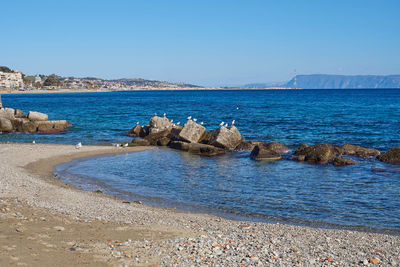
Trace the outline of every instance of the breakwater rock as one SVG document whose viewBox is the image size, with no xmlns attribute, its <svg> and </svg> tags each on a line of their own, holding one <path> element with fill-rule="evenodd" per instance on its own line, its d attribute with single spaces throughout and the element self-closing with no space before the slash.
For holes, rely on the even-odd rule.
<svg viewBox="0 0 400 267">
<path fill-rule="evenodd" d="M 5 108 L 0 108 L 0 132 L 3 133 L 21 132 L 28 133 L 33 133 L 37 132 L 44 133 L 57 133 L 65 131 L 66 128 L 72 125 L 65 120 L 58 120 L 48 121 L 48 115 L 43 113 L 38 112 L 30 111 L 26 115 L 21 109 Z"/>
</svg>

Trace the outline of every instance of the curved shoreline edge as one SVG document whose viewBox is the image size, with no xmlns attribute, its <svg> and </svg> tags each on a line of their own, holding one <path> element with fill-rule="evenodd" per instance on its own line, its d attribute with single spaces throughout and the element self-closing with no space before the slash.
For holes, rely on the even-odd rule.
<svg viewBox="0 0 400 267">
<path fill-rule="evenodd" d="M 0 223 L 0 245 L 6 246 L 17 236 L 30 235 L 25 237 L 26 247 L 44 234 L 50 235 L 46 242 L 59 242 L 81 244 L 82 251 L 77 251 L 75 245 L 61 245 L 48 247 L 48 251 L 40 255 L 39 263 L 54 263 L 56 254 L 71 258 L 71 262 L 82 260 L 104 263 L 104 266 L 139 265 L 148 265 L 157 263 L 163 266 L 177 262 L 184 265 L 193 264 L 251 265 L 264 264 L 280 264 L 285 266 L 302 265 L 344 265 L 377 262 L 384 266 L 400 264 L 400 236 L 395 236 L 346 230 L 326 229 L 280 224 L 228 220 L 211 215 L 186 213 L 166 208 L 146 206 L 133 203 L 123 203 L 118 199 L 76 189 L 51 177 L 55 166 L 78 158 L 110 154 L 135 152 L 138 148 L 122 150 L 122 148 L 85 146 L 79 151 L 70 145 L 14 144 L 0 144 L 0 215 L 7 219 L 7 223 Z M 4 263 L 8 264 L 15 258 L 28 259 L 24 262 L 31 266 L 30 258 L 20 249 L 11 256 L 6 253 L 0 256 L 0 265 Z M 53 221 L 66 230 L 56 231 L 55 235 L 64 235 L 63 238 L 52 236 L 49 227 Z M 75 232 L 68 231 L 75 226 L 80 235 L 75 238 L 70 236 Z M 125 245 L 120 246 L 115 243 L 117 238 Z M 37 229 L 30 224 L 46 226 Z M 79 252 L 81 257 L 70 256 Z M 21 242 L 16 245 L 24 247 L 25 243 Z M 41 217 L 51 218 L 42 221 Z M 36 246 L 41 249 L 42 243 Z M 95 226 L 96 232 L 91 230 Z"/>
</svg>

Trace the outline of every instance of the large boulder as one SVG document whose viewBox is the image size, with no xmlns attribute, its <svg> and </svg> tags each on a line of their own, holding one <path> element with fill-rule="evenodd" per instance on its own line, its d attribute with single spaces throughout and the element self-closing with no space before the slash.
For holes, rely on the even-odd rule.
<svg viewBox="0 0 400 267">
<path fill-rule="evenodd" d="M 159 140 L 164 137 L 167 137 L 171 132 L 172 128 L 170 127 L 158 132 L 151 133 L 145 137 L 143 138 L 148 141 L 149 141 L 150 145 L 157 145 L 158 140 Z"/>
<path fill-rule="evenodd" d="M 6 118 L 11 120 L 15 118 L 13 113 L 12 110 L 13 109 L 7 108 L 1 108 L 0 111 L 0 117 L 2 118 Z"/>
<path fill-rule="evenodd" d="M 247 141 L 244 139 L 242 139 L 238 146 L 234 149 L 237 150 L 248 151 L 252 151 L 255 146 L 258 145 L 262 144 L 262 142 L 256 141 Z"/>
<path fill-rule="evenodd" d="M 400 164 L 400 147 L 396 147 L 392 148 L 385 153 L 379 156 L 378 157 L 379 160 L 383 162 L 394 164 Z"/>
<path fill-rule="evenodd" d="M 143 131 L 143 126 L 139 125 L 138 125 L 134 126 L 134 127 L 130 129 L 126 135 L 132 137 L 139 137 L 141 132 Z"/>
<path fill-rule="evenodd" d="M 48 119 L 48 115 L 43 113 L 31 111 L 29 111 L 28 115 L 28 119 L 32 121 L 47 121 Z"/>
<path fill-rule="evenodd" d="M 172 122 L 169 121 L 168 118 L 164 117 L 155 116 L 151 118 L 149 124 L 150 128 L 149 130 L 149 134 L 157 133 L 166 129 L 172 126 Z"/>
<path fill-rule="evenodd" d="M 262 146 L 267 149 L 275 152 L 281 154 L 288 153 L 290 151 L 288 147 L 286 145 L 276 142 L 272 142 L 270 143 L 262 143 Z"/>
<path fill-rule="evenodd" d="M 14 114 L 15 118 L 27 118 L 27 116 L 23 111 L 19 109 L 15 109 L 15 113 Z"/>
<path fill-rule="evenodd" d="M 311 146 L 302 145 L 295 153 L 296 159 L 299 161 L 306 161 L 310 163 L 319 164 L 325 164 L 333 162 L 335 158 L 339 157 L 342 153 L 342 149 L 339 147 L 333 145 L 327 144 L 320 144 Z"/>
<path fill-rule="evenodd" d="M 65 120 L 57 120 L 55 121 L 38 121 L 34 122 L 37 124 L 37 131 L 41 132 L 42 133 L 57 133 L 65 131 L 65 128 L 71 125 Z"/>
<path fill-rule="evenodd" d="M 7 132 L 12 132 L 14 128 L 13 129 L 13 125 L 10 119 L 4 117 L 0 117 L 0 132 L 4 132 L 9 133 Z"/>
<path fill-rule="evenodd" d="M 15 110 L 12 108 L 6 108 L 4 109 L 6 114 L 7 114 L 10 119 L 14 119 L 15 117 Z"/>
<path fill-rule="evenodd" d="M 349 144 L 346 144 L 342 146 L 342 151 L 344 155 L 351 155 L 361 157 L 376 157 L 380 155 L 380 153 L 379 151 L 375 149 L 371 149 L 358 146 Z"/>
<path fill-rule="evenodd" d="M 163 137 L 158 140 L 157 141 L 157 145 L 160 146 L 167 146 L 170 142 L 172 140 L 167 137 Z"/>
<path fill-rule="evenodd" d="M 179 134 L 179 138 L 180 138 L 188 142 L 195 143 L 199 142 L 203 137 L 206 133 L 206 128 L 199 124 L 191 120 L 188 120 Z"/>
<path fill-rule="evenodd" d="M 262 145 L 255 145 L 250 155 L 251 159 L 255 160 L 259 160 L 272 161 L 279 160 L 283 157 L 280 154 L 270 149 L 269 149 Z"/>
<path fill-rule="evenodd" d="M 236 127 L 232 125 L 231 127 L 227 128 L 223 126 L 222 126 L 215 131 L 211 138 L 210 143 L 211 145 L 222 148 L 227 149 L 234 149 L 240 144 L 242 139 L 241 135 L 239 131 Z"/>
<path fill-rule="evenodd" d="M 358 163 L 353 160 L 345 158 L 339 157 L 338 157 L 333 160 L 333 165 L 338 167 L 340 166 L 355 165 Z"/>
<path fill-rule="evenodd" d="M 149 146 L 150 144 L 151 143 L 147 140 L 139 138 L 134 138 L 136 139 L 133 139 L 131 143 L 128 143 L 128 145 L 129 147 L 134 146 Z"/>
<path fill-rule="evenodd" d="M 21 127 L 21 132 L 30 133 L 32 133 L 37 132 L 38 124 L 34 121 L 23 121 Z"/>
</svg>

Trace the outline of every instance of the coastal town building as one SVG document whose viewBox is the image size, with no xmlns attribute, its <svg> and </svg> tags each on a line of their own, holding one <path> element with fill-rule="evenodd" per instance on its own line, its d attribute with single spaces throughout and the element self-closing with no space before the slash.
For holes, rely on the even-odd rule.
<svg viewBox="0 0 400 267">
<path fill-rule="evenodd" d="M 0 88 L 23 88 L 24 86 L 23 78 L 22 77 L 22 73 L 18 71 L 10 72 L 1 72 L 0 70 Z"/>
</svg>

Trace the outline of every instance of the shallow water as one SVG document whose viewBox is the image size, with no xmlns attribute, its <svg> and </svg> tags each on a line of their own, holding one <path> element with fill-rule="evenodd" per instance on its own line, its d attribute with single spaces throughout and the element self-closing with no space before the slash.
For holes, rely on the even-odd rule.
<svg viewBox="0 0 400 267">
<path fill-rule="evenodd" d="M 338 168 L 331 166 L 317 166 L 284 160 L 271 163 L 250 161 L 248 152 L 232 154 L 214 158 L 203 158 L 171 150 L 157 149 L 137 153 L 77 161 L 59 168 L 60 175 L 67 181 L 88 190 L 94 190 L 100 187 L 108 193 L 131 199 L 139 199 L 149 203 L 183 209 L 300 223 L 309 222 L 332 225 L 400 230 L 400 167 L 382 163 L 374 159 L 354 159 L 360 164 Z M 400 146 L 400 90 L 300 90 L 296 91 L 234 91 L 136 92 L 85 94 L 13 95 L 3 95 L 3 105 L 48 113 L 51 119 L 66 119 L 74 124 L 66 134 L 50 135 L 9 134 L 0 136 L 0 141 L 30 142 L 33 138 L 37 142 L 97 144 L 131 140 L 123 134 L 138 121 L 145 124 L 154 113 L 161 114 L 165 112 L 171 120 L 184 122 L 188 114 L 199 119 L 209 129 L 214 129 L 222 121 L 236 120 L 236 125 L 246 139 L 283 142 L 293 149 L 300 144 L 332 143 L 339 145 L 350 143 L 378 149 L 384 151 L 394 146 Z"/>
</svg>

